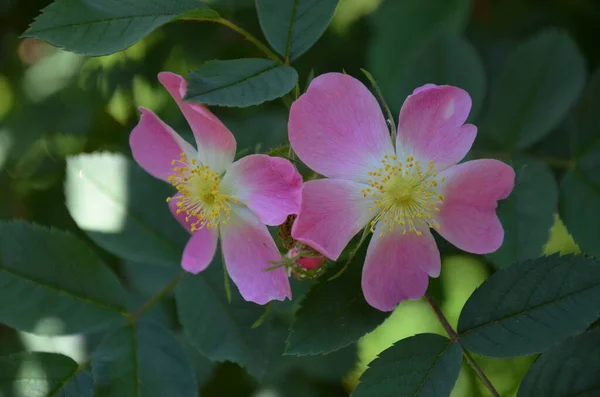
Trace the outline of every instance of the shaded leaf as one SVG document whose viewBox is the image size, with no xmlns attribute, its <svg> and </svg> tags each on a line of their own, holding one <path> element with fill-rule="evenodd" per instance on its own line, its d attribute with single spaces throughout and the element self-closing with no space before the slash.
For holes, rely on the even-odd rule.
<svg viewBox="0 0 600 397">
<path fill-rule="evenodd" d="M 196 397 L 198 392 L 197 382 L 190 362 L 179 343 L 169 331 L 154 323 L 146 322 L 141 322 L 136 324 L 125 324 L 107 335 L 95 351 L 92 358 L 92 365 L 94 380 L 93 395 L 99 397 L 109 396 L 146 397 L 162 397 L 167 396 Z"/>
<path fill-rule="evenodd" d="M 331 281 L 327 281 L 341 269 L 333 268 L 322 277 L 319 282 L 312 287 L 302 300 L 295 316 L 287 342 L 286 354 L 298 355 L 319 354 L 326 354 L 347 346 L 355 342 L 361 337 L 375 328 L 383 322 L 389 313 L 383 313 L 371 307 L 364 298 L 361 287 L 361 276 L 365 250 L 358 254 L 342 275 Z"/>
<path fill-rule="evenodd" d="M 208 61 L 189 75 L 189 85 L 186 97 L 186 101 L 198 102 L 210 105 L 245 107 L 258 104 L 281 97 L 289 92 L 294 86 L 298 78 L 297 72 L 292 67 L 280 64 L 271 60 L 256 58 L 248 58 L 222 61 L 218 60 Z"/>
<path fill-rule="evenodd" d="M 198 0 L 155 0 L 151 1 L 139 0 L 56 0 L 43 10 L 24 34 L 25 37 L 31 37 L 47 41 L 56 46 L 61 47 L 69 51 L 94 55 L 106 55 L 125 49 L 140 40 L 160 26 L 180 17 L 194 17 L 215 18 L 219 15 Z"/>
<path fill-rule="evenodd" d="M 368 55 L 368 68 L 378 82 L 393 112 L 398 112 L 407 95 L 424 82 L 437 82 L 457 85 L 471 90 L 475 100 L 480 101 L 479 94 L 481 81 L 479 60 L 472 46 L 454 36 L 444 39 L 443 37 L 462 31 L 467 21 L 470 0 L 399 0 L 384 2 L 373 17 L 374 34 Z M 457 52 L 448 58 L 453 50 Z M 464 75 L 468 70 L 472 75 Z M 430 77 L 436 81 L 427 81 Z"/>
<path fill-rule="evenodd" d="M 600 367 L 600 331 L 595 330 L 570 339 L 560 345 L 553 348 L 539 357 L 525 376 L 519 388 L 517 396 L 522 397 L 542 396 L 547 397 L 590 397 L 600 395 L 600 379 L 597 374 Z"/>
<path fill-rule="evenodd" d="M 189 236 L 173 218 L 165 201 L 167 197 L 171 196 L 176 192 L 167 184 L 153 178 L 133 162 L 121 154 L 97 153 L 69 157 L 67 161 L 67 174 L 65 186 L 66 204 L 71 215 L 79 227 L 87 233 L 92 240 L 105 249 L 123 258 L 144 264 L 150 264 L 179 267 L 182 249 Z"/>
<path fill-rule="evenodd" d="M 420 334 L 396 342 L 393 346 L 380 353 L 378 358 L 369 364 L 369 367 L 360 378 L 360 382 L 351 397 L 373 396 L 384 397 L 442 397 L 449 396 L 457 380 L 461 367 L 462 356 L 460 346 L 446 338 L 435 334 Z"/>
<path fill-rule="evenodd" d="M 549 239 L 550 230 L 554 223 L 554 217 L 558 207 L 558 186 L 550 169 L 543 163 L 528 157 L 521 157 L 514 160 L 511 164 L 516 170 L 516 182 L 514 190 L 507 199 L 500 201 L 497 212 L 505 232 L 505 236 L 503 244 L 499 250 L 486 256 L 499 268 L 504 268 L 518 261 L 539 257 L 543 253 L 543 248 Z"/>
<path fill-rule="evenodd" d="M 570 170 L 564 177 L 560 186 L 560 215 L 568 230 L 576 242 L 583 251 L 595 256 L 600 256 L 600 211 L 600 148 L 582 157 L 574 169 Z"/>
<path fill-rule="evenodd" d="M 213 361 L 231 361 L 237 363 L 246 368 L 254 377 L 261 378 L 264 374 L 268 364 L 269 323 L 265 322 L 259 328 L 251 329 L 252 325 L 265 312 L 263 307 L 244 301 L 235 287 L 232 290 L 232 300 L 228 303 L 223 280 L 223 271 L 221 262 L 217 255 L 209 269 L 197 275 L 187 274 L 176 288 L 176 299 L 179 318 L 185 334 L 190 342 L 204 356 Z"/>
<path fill-rule="evenodd" d="M 261 27 L 270 45 L 281 55 L 292 60 L 304 53 L 318 40 L 325 31 L 332 19 L 339 0 L 256 0 L 256 7 Z"/>
<path fill-rule="evenodd" d="M 97 328 L 125 314 L 126 300 L 125 291 L 117 278 L 92 252 L 87 246 L 70 233 L 46 228 L 21 221 L 0 223 L 0 301 L 11 303 L 0 305 L 0 321 L 19 330 L 41 334 L 54 334 L 83 332 Z"/>
<path fill-rule="evenodd" d="M 500 146 L 512 150 L 525 149 L 545 137 L 563 118 L 581 93 L 585 82 L 585 62 L 575 43 L 567 33 L 553 29 L 544 31 L 521 44 L 510 56 L 506 64 L 502 75 L 493 87 L 490 102 L 490 110 L 482 126 L 482 134 L 494 141 Z"/>
<path fill-rule="evenodd" d="M 515 264 L 494 274 L 473 293 L 465 305 L 459 318 L 458 329 L 462 343 L 468 349 L 482 355 L 494 357 L 511 357 L 543 352 L 565 338 L 584 330 L 597 318 L 600 311 L 600 265 L 597 261 L 585 257 L 569 255 L 565 256 L 553 255 Z"/>
<path fill-rule="evenodd" d="M 91 397 L 92 379 L 90 374 L 80 369 L 78 364 L 70 358 L 60 354 L 36 352 L 26 352 L 0 357 L 0 395 L 9 397 Z"/>
</svg>

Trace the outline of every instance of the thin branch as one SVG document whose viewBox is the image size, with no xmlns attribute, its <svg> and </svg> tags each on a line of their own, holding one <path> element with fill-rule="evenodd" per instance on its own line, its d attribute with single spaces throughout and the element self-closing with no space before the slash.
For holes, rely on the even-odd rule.
<svg viewBox="0 0 600 397">
<path fill-rule="evenodd" d="M 386 113 L 387 123 L 390 130 L 391 140 L 392 138 L 392 143 L 395 148 L 396 142 L 396 136 L 397 132 L 396 127 L 394 120 L 393 114 L 392 114 L 388 105 L 379 87 L 376 82 L 375 78 L 366 70 L 361 68 L 361 70 L 365 75 L 373 87 Z"/>
<path fill-rule="evenodd" d="M 181 272 L 176 276 L 159 291 L 154 295 L 147 300 L 137 312 L 131 314 L 129 318 L 131 322 L 136 322 L 139 318 L 167 295 L 174 289 L 184 276 L 185 272 Z"/>
<path fill-rule="evenodd" d="M 184 20 L 191 20 L 196 21 L 217 23 L 225 26 L 235 31 L 241 35 L 255 46 L 268 57 L 274 61 L 278 63 L 283 65 L 284 63 L 282 59 L 259 40 L 254 36 L 244 29 L 230 21 L 226 19 L 222 18 L 181 18 Z"/>
<path fill-rule="evenodd" d="M 426 294 L 425 297 L 426 300 L 433 310 L 441 324 L 447 333 L 451 341 L 458 343 L 468 364 L 469 364 L 484 385 L 494 397 L 500 397 L 500 394 L 496 390 L 486 375 L 465 347 L 460 342 L 459 337 L 446 318 L 437 304 L 430 295 Z"/>
</svg>

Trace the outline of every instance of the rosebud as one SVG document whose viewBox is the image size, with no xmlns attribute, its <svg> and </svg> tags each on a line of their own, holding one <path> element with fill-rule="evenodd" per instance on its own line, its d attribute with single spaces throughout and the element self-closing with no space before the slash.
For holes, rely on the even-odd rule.
<svg viewBox="0 0 600 397">
<path fill-rule="evenodd" d="M 287 257 L 293 260 L 290 270 L 292 275 L 298 280 L 309 279 L 315 279 L 322 275 L 325 269 L 326 261 L 325 257 L 311 248 L 302 244 L 298 243 L 296 247 L 293 248 L 288 252 Z"/>
</svg>

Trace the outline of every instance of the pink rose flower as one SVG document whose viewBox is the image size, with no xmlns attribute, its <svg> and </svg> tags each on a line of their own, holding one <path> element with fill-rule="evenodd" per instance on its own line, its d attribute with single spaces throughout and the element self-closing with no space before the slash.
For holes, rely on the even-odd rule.
<svg viewBox="0 0 600 397">
<path fill-rule="evenodd" d="M 183 252 L 182 266 L 186 271 L 196 274 L 204 270 L 210 263 L 215 253 L 219 236 L 227 271 L 245 300 L 261 304 L 291 297 L 291 288 L 284 268 L 264 271 L 282 258 L 266 225 L 274 226 L 283 223 L 288 215 L 298 213 L 301 197 L 302 178 L 290 162 L 281 158 L 259 155 L 249 155 L 233 163 L 236 150 L 235 138 L 225 125 L 204 106 L 182 101 L 188 84 L 180 75 L 164 72 L 157 77 L 174 99 L 190 125 L 197 144 L 196 150 L 150 110 L 140 108 L 142 117 L 130 136 L 130 145 L 135 161 L 152 176 L 170 182 L 178 192 L 167 200 L 171 211 L 175 217 L 192 235 Z"/>
<path fill-rule="evenodd" d="M 458 164 L 470 150 L 477 131 L 474 125 L 464 124 L 471 109 L 471 99 L 466 91 L 452 86 L 426 85 L 417 89 L 406 100 L 400 112 L 395 150 L 384 117 L 376 99 L 359 80 L 344 74 L 328 73 L 313 80 L 307 92 L 292 105 L 288 127 L 290 143 L 301 160 L 314 170 L 328 178 L 306 182 L 303 189 L 301 209 L 292 229 L 293 238 L 314 248 L 332 260 L 337 260 L 346 245 L 363 227 L 369 227 L 373 233 L 367 252 L 362 275 L 362 289 L 369 304 L 382 311 L 392 311 L 401 300 L 421 298 L 427 290 L 429 276 L 438 277 L 440 273 L 440 255 L 430 230 L 434 229 L 448 241 L 467 252 L 483 254 L 497 250 L 503 242 L 503 228 L 495 212 L 498 200 L 506 198 L 513 189 L 515 174 L 511 167 L 499 161 L 490 159 L 476 160 Z"/>
</svg>

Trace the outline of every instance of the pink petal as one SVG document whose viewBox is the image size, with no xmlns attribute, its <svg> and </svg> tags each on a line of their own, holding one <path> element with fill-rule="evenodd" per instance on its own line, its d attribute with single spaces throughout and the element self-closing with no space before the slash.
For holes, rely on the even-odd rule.
<svg viewBox="0 0 600 397">
<path fill-rule="evenodd" d="M 466 162 L 450 168 L 439 174 L 439 178 L 447 178 L 442 187 L 441 192 L 444 196 L 444 201 L 436 218 L 440 225 L 439 233 L 450 242 L 462 250 L 477 254 L 485 254 L 495 251 L 502 245 L 504 233 L 502 226 L 496 214 L 497 201 L 506 198 L 514 188 L 515 173 L 513 168 L 502 162 L 490 159 L 483 159 Z"/>
<path fill-rule="evenodd" d="M 210 166 L 212 170 L 219 173 L 224 171 L 227 166 L 232 162 L 235 156 L 236 148 L 236 142 L 234 137 L 227 127 L 211 112 L 205 107 L 196 103 L 184 102 L 183 99 L 187 90 L 187 83 L 184 78 L 176 74 L 168 72 L 161 72 L 158 76 L 159 80 L 169 92 L 178 105 L 188 122 L 193 132 L 198 147 L 199 159 L 205 164 Z"/>
<path fill-rule="evenodd" d="M 273 262 L 281 261 L 281 257 L 278 249 L 266 226 L 249 210 L 245 208 L 236 207 L 232 211 L 229 221 L 221 226 L 222 248 L 227 269 L 231 278 L 237 286 L 242 296 L 245 300 L 254 302 L 258 304 L 265 304 L 272 300 L 283 300 L 287 298 L 291 299 L 291 289 L 285 269 L 281 267 L 271 270 L 264 270 L 273 266 Z"/>
<path fill-rule="evenodd" d="M 435 169 L 442 170 L 457 163 L 468 153 L 476 137 L 477 129 L 474 125 L 469 124 L 463 125 L 469 114 L 471 107 L 471 99 L 468 93 L 460 88 L 449 86 L 437 86 L 429 84 L 415 90 L 405 101 L 400 112 L 397 139 L 397 152 L 400 159 L 409 156 L 413 156 L 422 162 L 434 161 Z"/>
<path fill-rule="evenodd" d="M 401 302 L 408 299 L 419 299 L 424 295 L 427 289 L 429 276 L 439 277 L 441 262 L 439 252 L 434 239 L 428 228 L 421 228 L 422 235 L 418 236 L 415 232 L 403 234 L 402 230 L 397 229 L 393 232 L 387 232 L 381 237 L 382 223 L 380 222 L 377 226 L 368 248 L 362 275 L 362 287 L 365 298 L 370 305 L 381 311 L 391 311 Z"/>
<path fill-rule="evenodd" d="M 221 183 L 222 188 L 231 192 L 232 197 L 237 198 L 259 217 L 262 223 L 273 226 L 283 223 L 289 214 L 297 214 L 300 208 L 302 184 L 302 178 L 293 165 L 287 160 L 280 158 L 257 154 L 247 156 L 233 163 L 228 169 Z"/>
<path fill-rule="evenodd" d="M 393 149 L 387 125 L 378 102 L 368 89 L 358 79 L 339 73 L 327 73 L 316 78 L 312 81 L 308 90 L 291 107 L 288 127 L 291 146 L 303 162 L 315 171 L 328 177 L 364 181 L 368 179 L 367 173 L 380 167 L 384 154 L 393 154 Z"/>
<path fill-rule="evenodd" d="M 329 179 L 312 180 L 305 183 L 302 194 L 302 203 L 300 212 L 292 228 L 292 234 L 293 238 L 313 248 L 332 260 L 337 260 L 344 248 L 349 242 L 376 214 L 368 209 L 374 205 L 372 199 L 363 197 L 361 190 L 367 186 L 353 181 Z"/>
<path fill-rule="evenodd" d="M 133 156 L 136 162 L 145 170 L 154 177 L 165 180 L 173 173 L 173 168 L 172 161 L 180 158 L 181 152 L 189 153 L 195 156 L 196 151 L 169 126 L 161 120 L 151 111 L 140 107 L 141 116 L 140 120 L 130 135 L 129 141 Z"/>
<path fill-rule="evenodd" d="M 218 231 L 214 228 L 211 229 L 203 228 L 198 230 L 194 231 L 184 250 L 182 260 L 182 268 L 188 272 L 193 274 L 197 274 L 205 269 L 211 262 L 214 256 L 216 250 L 218 238 Z"/>
</svg>

